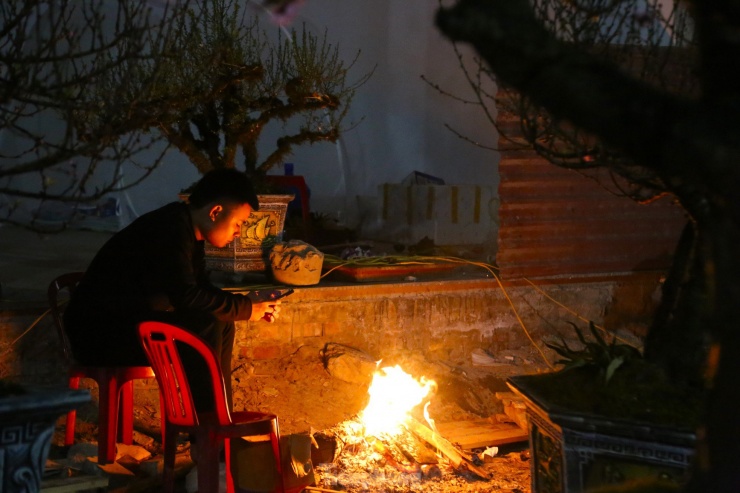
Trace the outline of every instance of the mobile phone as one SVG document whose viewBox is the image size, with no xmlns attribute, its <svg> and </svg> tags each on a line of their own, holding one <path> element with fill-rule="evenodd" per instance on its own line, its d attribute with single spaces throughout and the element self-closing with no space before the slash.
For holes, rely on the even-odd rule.
<svg viewBox="0 0 740 493">
<path fill-rule="evenodd" d="M 291 288 L 285 291 L 275 290 L 269 291 L 260 297 L 261 302 L 275 301 L 290 295 L 295 291 Z M 265 313 L 263 317 L 264 320 L 271 322 L 275 319 L 276 315 L 275 313 Z"/>
<path fill-rule="evenodd" d="M 263 302 L 274 301 L 288 296 L 294 292 L 294 289 L 291 288 L 284 291 L 278 290 L 256 291 L 252 292 L 252 297 L 254 301 L 259 302 Z"/>
<path fill-rule="evenodd" d="M 294 293 L 294 289 L 290 288 L 284 291 L 276 290 L 274 290 L 269 292 L 267 297 L 266 300 L 268 301 L 272 301 L 280 299 L 290 295 Z"/>
</svg>

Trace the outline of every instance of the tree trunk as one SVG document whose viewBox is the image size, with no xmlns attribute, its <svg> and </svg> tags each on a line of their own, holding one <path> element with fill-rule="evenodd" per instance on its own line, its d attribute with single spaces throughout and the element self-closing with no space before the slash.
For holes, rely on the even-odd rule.
<svg viewBox="0 0 740 493">
<path fill-rule="evenodd" d="M 697 229 L 694 222 L 690 220 L 685 227 L 679 240 L 670 270 L 663 285 L 661 301 L 656 311 L 649 331 L 646 337 L 644 355 L 646 359 L 663 368 L 674 381 L 681 382 L 691 387 L 699 389 L 703 386 L 702 373 L 706 360 L 706 338 L 697 311 L 693 307 L 701 303 L 705 291 L 702 259 L 697 252 Z"/>
<path fill-rule="evenodd" d="M 706 304 L 702 305 L 708 308 L 704 321 L 712 335 L 712 341 L 718 357 L 709 361 L 706 373 L 708 392 L 705 423 L 699 434 L 701 441 L 698 449 L 697 478 L 692 484 L 693 492 L 740 492 L 740 469 L 737 463 L 740 452 L 740 421 L 738 417 L 738 406 L 740 402 L 740 329 L 740 288 L 738 282 L 740 278 L 740 228 L 732 218 L 715 212 L 707 234 L 705 266 L 708 280 L 713 281 L 708 287 Z"/>
</svg>

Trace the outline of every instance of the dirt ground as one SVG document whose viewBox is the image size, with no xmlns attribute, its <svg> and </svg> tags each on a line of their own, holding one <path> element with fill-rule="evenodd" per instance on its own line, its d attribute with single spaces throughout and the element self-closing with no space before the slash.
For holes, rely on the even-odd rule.
<svg viewBox="0 0 740 493">
<path fill-rule="evenodd" d="M 345 381 L 332 375 L 324 366 L 320 353 L 321 347 L 301 346 L 292 354 L 281 359 L 259 361 L 247 368 L 237 367 L 234 372 L 234 408 L 274 412 L 279 416 L 281 432 L 286 434 L 327 429 L 352 418 L 366 406 L 369 398 L 367 391 L 369 380 L 366 384 Z M 509 390 L 504 382 L 508 376 L 541 370 L 535 364 L 535 357 L 527 352 L 524 358 L 517 357 L 517 364 L 504 364 L 494 367 L 487 367 L 428 360 L 419 354 L 407 353 L 380 362 L 380 367 L 397 365 L 417 379 L 423 376 L 436 382 L 436 390 L 430 399 L 429 413 L 438 423 L 487 417 L 504 411 L 494 393 Z"/>
<path fill-rule="evenodd" d="M 282 359 L 257 361 L 247 366 L 237 367 L 234 372 L 234 408 L 271 412 L 278 415 L 281 435 L 308 433 L 338 438 L 348 422 L 352 422 L 368 402 L 367 385 L 344 381 L 334 376 L 325 368 L 320 347 L 302 346 Z M 426 470 L 400 471 L 368 446 L 348 447 L 346 438 L 337 440 L 333 461 L 315 465 L 316 487 L 331 490 L 356 492 L 365 491 L 390 491 L 465 492 L 492 491 L 530 493 L 529 452 L 525 441 L 500 447 L 497 455 L 479 465 L 490 477 L 484 478 L 453 468 L 444 457 L 439 457 L 436 466 Z M 455 362 L 431 361 L 418 354 L 406 354 L 382 362 L 381 366 L 398 364 L 408 373 L 417 378 L 424 376 L 436 381 L 436 388 L 430 400 L 429 414 L 438 424 L 491 417 L 503 412 L 503 405 L 494 393 L 510 391 L 504 382 L 508 376 L 543 371 L 544 367 L 534 353 L 525 348 L 497 356 L 495 366 L 474 366 L 471 362 Z M 159 451 L 160 418 L 155 385 L 153 390 L 137 393 L 135 414 L 138 437 L 145 437 L 146 447 L 156 456 Z M 96 442 L 96 410 L 92 403 L 78 412 L 77 441 Z M 128 492 L 159 491 L 160 486 L 149 477 L 137 482 L 134 476 L 124 485 L 107 491 Z M 63 456 L 63 426 L 58 426 L 51 456 Z M 415 409 L 411 414 L 423 422 L 422 409 Z"/>
<path fill-rule="evenodd" d="M 345 424 L 352 422 L 368 402 L 367 385 L 345 382 L 327 372 L 319 355 L 321 348 L 302 346 L 290 357 L 279 360 L 263 361 L 250 368 L 237 370 L 234 375 L 238 385 L 246 390 L 242 395 L 235 391 L 235 406 L 249 409 L 270 410 L 280 417 L 281 434 L 316 432 L 341 437 Z M 364 443 L 359 448 L 350 446 L 350 440 L 340 438 L 336 458 L 331 464 L 317 465 L 317 485 L 323 488 L 355 492 L 370 491 L 415 491 L 442 492 L 508 491 L 530 493 L 529 457 L 526 442 L 502 447 L 498 456 L 480 466 L 491 475 L 488 480 L 454 470 L 443 457 L 430 475 L 420 471 L 401 472 Z M 436 387 L 428 409 L 429 415 L 438 423 L 471 420 L 490 417 L 503 412 L 503 407 L 495 392 L 510 391 L 505 383 L 506 377 L 516 374 L 529 373 L 541 370 L 534 356 L 525 350 L 516 355 L 510 354 L 513 363 L 492 367 L 477 367 L 470 364 L 459 365 L 438 361 L 429 361 L 420 355 L 407 353 L 381 362 L 381 366 L 399 366 L 417 379 L 422 375 L 435 381 Z M 423 423 L 423 408 L 419 405 L 411 414 Z"/>
</svg>

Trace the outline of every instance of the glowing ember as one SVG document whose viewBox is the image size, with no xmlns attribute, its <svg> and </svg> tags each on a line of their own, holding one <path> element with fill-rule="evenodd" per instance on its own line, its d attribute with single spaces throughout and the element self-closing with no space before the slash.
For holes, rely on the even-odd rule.
<svg viewBox="0 0 740 493">
<path fill-rule="evenodd" d="M 422 376 L 420 380 L 415 379 L 397 365 L 393 367 L 385 367 L 374 374 L 373 380 L 369 388 L 370 400 L 366 408 L 361 412 L 360 417 L 365 429 L 365 436 L 376 436 L 383 434 L 394 436 L 401 432 L 400 426 L 405 420 L 409 412 L 423 401 L 435 384 L 435 382 Z"/>
</svg>

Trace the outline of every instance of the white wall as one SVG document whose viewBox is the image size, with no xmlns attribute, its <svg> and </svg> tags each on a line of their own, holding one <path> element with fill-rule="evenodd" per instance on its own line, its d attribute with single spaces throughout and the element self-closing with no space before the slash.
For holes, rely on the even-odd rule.
<svg viewBox="0 0 740 493">
<path fill-rule="evenodd" d="M 357 92 L 349 120 L 365 119 L 358 127 L 344 135 L 336 149 L 329 145 L 301 150 L 294 157 L 296 172 L 305 174 L 314 194 L 313 207 L 330 213 L 343 201 L 351 222 L 357 205 L 356 196 L 376 196 L 378 184 L 399 182 L 412 171 L 419 170 L 442 178 L 448 183 L 497 184 L 497 153 L 483 150 L 461 140 L 443 126 L 447 122 L 471 137 L 493 145 L 496 141 L 494 128 L 484 120 L 481 113 L 441 95 L 421 79 L 421 74 L 454 92 L 469 95 L 450 43 L 442 38 L 432 22 L 438 3 L 427 0 L 380 0 L 368 1 L 346 0 L 307 1 L 295 22 L 307 21 L 307 25 L 322 29 L 326 26 L 330 37 L 337 40 L 346 57 L 353 56 L 358 49 L 362 51 L 357 73 L 363 73 L 376 65 L 374 76 Z"/>
</svg>

